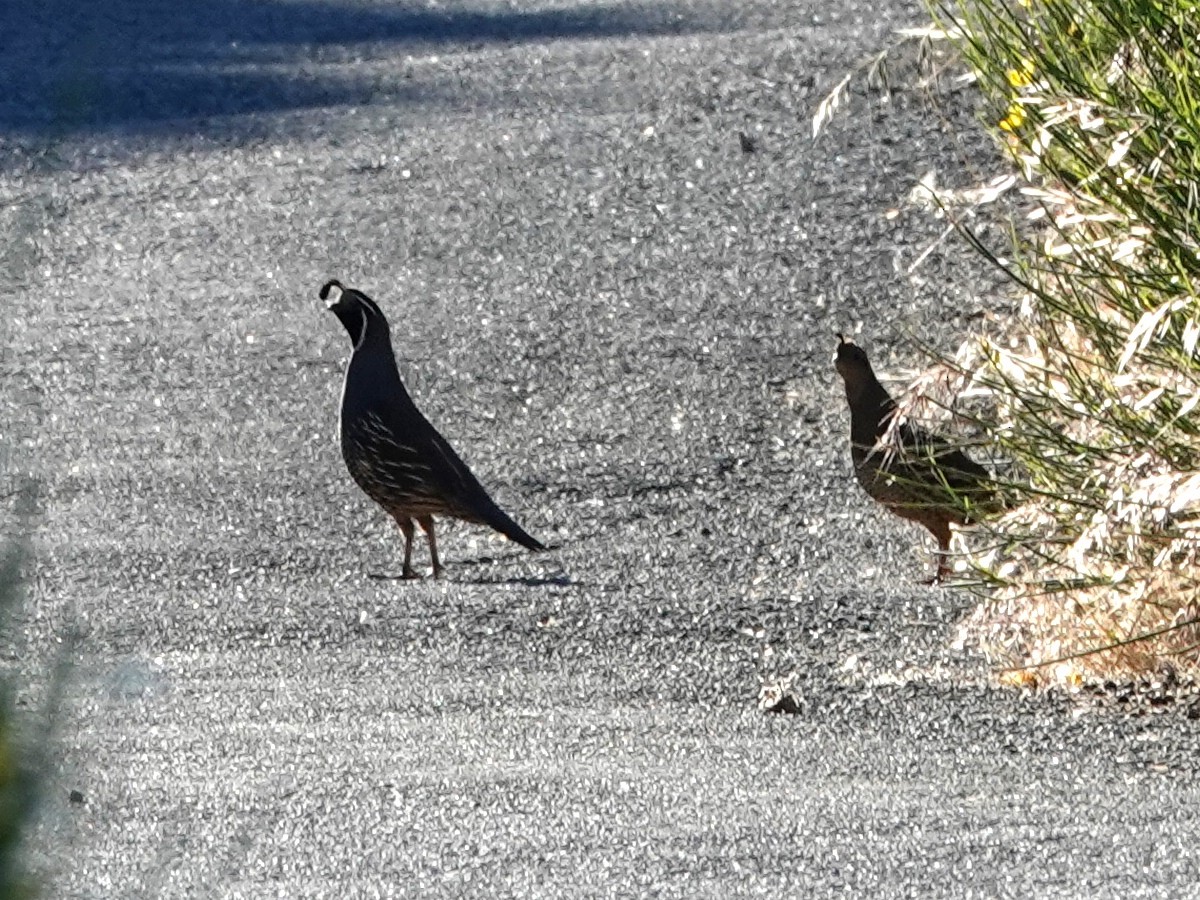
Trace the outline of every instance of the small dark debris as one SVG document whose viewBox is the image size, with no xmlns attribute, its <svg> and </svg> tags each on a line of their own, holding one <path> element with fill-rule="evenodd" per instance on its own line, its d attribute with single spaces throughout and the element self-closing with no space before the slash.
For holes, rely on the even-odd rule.
<svg viewBox="0 0 1200 900">
<path fill-rule="evenodd" d="M 768 713 L 794 715 L 798 714 L 802 711 L 803 705 L 801 698 L 789 684 L 782 681 L 769 684 L 764 684 L 759 692 L 758 705 L 760 711 Z"/>
<path fill-rule="evenodd" d="M 77 805 L 83 805 L 86 801 L 82 792 L 78 790 L 71 790 L 69 793 L 69 803 Z"/>
<path fill-rule="evenodd" d="M 740 147 L 743 153 L 748 154 L 756 152 L 760 147 L 757 139 L 743 131 L 739 131 L 738 134 Z"/>
</svg>

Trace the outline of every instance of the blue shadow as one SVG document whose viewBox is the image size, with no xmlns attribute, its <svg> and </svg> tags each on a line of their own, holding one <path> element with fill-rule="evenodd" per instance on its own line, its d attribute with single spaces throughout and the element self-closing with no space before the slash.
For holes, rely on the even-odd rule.
<svg viewBox="0 0 1200 900">
<path fill-rule="evenodd" d="M 0 13 L 0 134 L 58 136 L 86 130 L 206 130 L 206 119 L 372 101 L 380 90 L 370 79 L 346 74 L 354 68 L 330 66 L 329 62 L 353 59 L 356 52 L 378 57 L 422 45 L 478 46 L 484 44 L 663 35 L 726 30 L 737 4 L 658 3 L 598 5 L 524 12 L 492 3 L 485 8 L 460 2 L 437 8 L 405 2 L 290 0 L 3 0 Z M 440 95 L 436 82 L 385 90 L 388 102 L 437 104 Z"/>
</svg>

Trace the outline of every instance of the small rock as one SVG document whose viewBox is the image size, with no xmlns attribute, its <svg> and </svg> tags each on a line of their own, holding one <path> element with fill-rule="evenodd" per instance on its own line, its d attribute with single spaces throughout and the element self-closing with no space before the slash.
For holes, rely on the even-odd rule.
<svg viewBox="0 0 1200 900">
<path fill-rule="evenodd" d="M 763 712 L 792 715 L 799 714 L 803 707 L 802 700 L 790 684 L 783 682 L 777 682 L 770 684 L 764 684 L 760 691 L 758 699 L 758 708 Z"/>
</svg>

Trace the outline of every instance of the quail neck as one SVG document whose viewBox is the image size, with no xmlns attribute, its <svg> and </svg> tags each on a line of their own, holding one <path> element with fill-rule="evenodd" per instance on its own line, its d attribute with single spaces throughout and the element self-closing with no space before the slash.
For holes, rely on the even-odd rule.
<svg viewBox="0 0 1200 900">
<path fill-rule="evenodd" d="M 342 415 L 374 411 L 380 408 L 395 405 L 411 405 L 411 401 L 401 381 L 387 333 L 373 336 L 369 326 L 366 337 L 353 352 L 346 369 L 342 400 Z"/>
<path fill-rule="evenodd" d="M 351 303 L 343 301 L 331 307 L 350 336 L 356 355 L 361 351 L 392 353 L 389 326 L 385 318 L 370 307 L 360 302 Z"/>
<path fill-rule="evenodd" d="M 851 439 L 854 444 L 871 449 L 887 427 L 888 419 L 896 405 L 884 387 L 872 376 L 866 383 L 855 385 L 856 392 L 851 394 L 851 384 L 847 380 L 847 394 L 851 409 Z"/>
<path fill-rule="evenodd" d="M 851 413 L 851 440 L 854 445 L 871 449 L 887 427 L 887 417 L 895 408 L 895 403 L 887 391 L 878 380 L 865 356 L 860 352 L 854 355 L 839 353 L 837 369 L 843 378 L 847 398 Z"/>
</svg>

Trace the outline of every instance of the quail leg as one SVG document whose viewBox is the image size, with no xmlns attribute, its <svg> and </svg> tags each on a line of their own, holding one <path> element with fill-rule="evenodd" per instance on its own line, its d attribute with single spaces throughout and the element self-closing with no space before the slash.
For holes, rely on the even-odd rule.
<svg viewBox="0 0 1200 900">
<path fill-rule="evenodd" d="M 921 580 L 921 583 L 930 586 L 940 586 L 948 577 L 950 573 L 950 569 L 945 554 L 940 550 L 935 553 L 935 559 L 937 567 L 935 574 L 927 578 Z"/>
<path fill-rule="evenodd" d="M 931 525 L 930 529 L 938 541 L 938 549 L 935 553 L 936 569 L 935 574 L 922 582 L 934 586 L 941 585 L 950 574 L 950 569 L 948 557 L 952 535 L 948 521 L 940 521 L 935 524 Z"/>
<path fill-rule="evenodd" d="M 394 517 L 405 538 L 405 550 L 402 573 L 402 579 L 415 579 L 419 577 L 411 566 L 411 556 L 415 530 L 412 520 L 405 516 L 397 514 Z"/>
<path fill-rule="evenodd" d="M 430 550 L 434 575 L 435 579 L 440 578 L 443 568 L 440 562 L 438 554 L 433 519 L 431 515 L 417 517 L 417 521 L 427 536 Z"/>
</svg>

